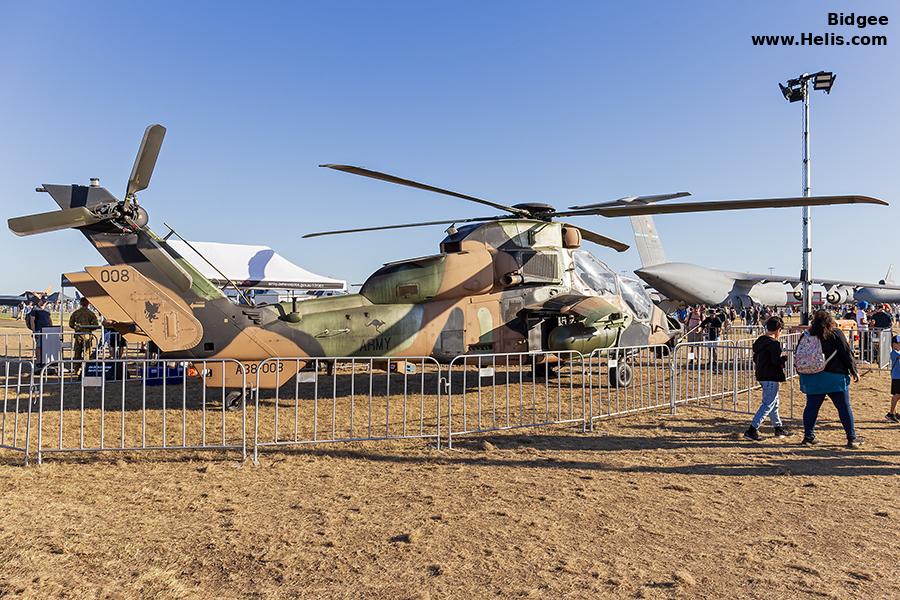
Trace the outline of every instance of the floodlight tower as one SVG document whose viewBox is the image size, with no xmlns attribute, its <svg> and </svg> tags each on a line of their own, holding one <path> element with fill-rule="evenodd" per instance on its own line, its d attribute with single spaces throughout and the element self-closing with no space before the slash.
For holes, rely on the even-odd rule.
<svg viewBox="0 0 900 600">
<path fill-rule="evenodd" d="M 810 93 L 809 84 L 812 80 L 814 90 L 821 90 L 829 95 L 836 77 L 832 72 L 821 71 L 813 74 L 804 73 L 797 78 L 787 81 L 787 85 L 778 84 L 785 99 L 791 103 L 799 101 L 803 101 L 802 122 L 802 189 L 804 197 L 809 197 L 811 190 L 810 186 L 811 172 L 809 132 L 809 99 Z M 801 325 L 809 325 L 812 308 L 811 279 L 811 256 L 812 252 L 810 207 L 806 206 L 802 208 L 802 249 L 801 284 L 802 294 Z"/>
</svg>

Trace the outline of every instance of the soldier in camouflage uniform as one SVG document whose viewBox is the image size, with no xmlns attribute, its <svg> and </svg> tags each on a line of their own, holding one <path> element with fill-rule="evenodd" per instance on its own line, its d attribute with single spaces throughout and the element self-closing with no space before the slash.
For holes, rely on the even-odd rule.
<svg viewBox="0 0 900 600">
<path fill-rule="evenodd" d="M 83 361 L 86 356 L 89 357 L 93 346 L 93 330 L 99 326 L 97 315 L 90 308 L 90 303 L 87 297 L 82 297 L 80 302 L 81 307 L 72 313 L 69 320 L 69 327 L 75 331 L 74 348 L 74 357 L 76 361 Z"/>
</svg>

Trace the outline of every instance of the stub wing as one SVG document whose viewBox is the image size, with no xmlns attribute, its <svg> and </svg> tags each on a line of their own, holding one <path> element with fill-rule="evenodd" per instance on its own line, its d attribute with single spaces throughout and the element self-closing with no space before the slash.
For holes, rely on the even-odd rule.
<svg viewBox="0 0 900 600">
<path fill-rule="evenodd" d="M 621 313 L 621 309 L 600 297 L 574 294 L 567 294 L 554 297 L 546 301 L 526 306 L 525 310 L 532 313 L 547 316 L 576 316 L 583 320 L 586 326 L 590 326 L 611 315 Z"/>
</svg>

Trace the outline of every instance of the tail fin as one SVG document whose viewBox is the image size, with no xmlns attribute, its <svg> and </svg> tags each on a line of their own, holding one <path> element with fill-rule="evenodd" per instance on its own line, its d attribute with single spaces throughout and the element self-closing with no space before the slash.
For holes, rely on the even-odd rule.
<svg viewBox="0 0 900 600">
<path fill-rule="evenodd" d="M 884 284 L 890 284 L 894 283 L 893 274 L 893 264 L 890 264 L 887 272 L 883 280 Z"/>
<path fill-rule="evenodd" d="M 630 217 L 634 233 L 635 241 L 640 257 L 643 268 L 667 262 L 665 254 L 653 220 L 651 216 L 632 216 Z"/>
</svg>

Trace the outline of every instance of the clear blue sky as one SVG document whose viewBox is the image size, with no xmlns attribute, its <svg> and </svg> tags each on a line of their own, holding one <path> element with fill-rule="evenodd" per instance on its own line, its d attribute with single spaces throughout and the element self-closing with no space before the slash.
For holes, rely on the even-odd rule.
<svg viewBox="0 0 900 600">
<path fill-rule="evenodd" d="M 0 193 L 3 218 L 55 208 L 50 198 L 32 190 L 41 183 L 85 183 L 94 176 L 121 197 L 144 126 L 156 121 L 169 127 L 150 190 L 141 196 L 157 231 L 168 221 L 189 239 L 266 244 L 308 269 L 358 282 L 383 262 L 436 252 L 440 227 L 301 241 L 300 234 L 317 230 L 491 214 L 466 202 L 317 168 L 323 161 L 357 164 L 507 203 L 542 200 L 560 206 L 601 201 L 625 195 L 690 190 L 699 199 L 800 195 L 800 108 L 782 100 L 775 83 L 805 71 L 832 69 L 839 75 L 833 94 L 813 97 L 813 193 L 862 193 L 890 200 L 895 206 L 822 208 L 814 211 L 814 273 L 823 276 L 877 281 L 891 262 L 900 262 L 894 226 L 900 213 L 900 170 L 897 162 L 900 37 L 896 24 L 860 31 L 826 26 L 827 2 L 342 2 L 338 3 L 116 2 L 5 2 L 0 21 Z M 669 258 L 735 270 L 799 272 L 800 208 L 774 211 L 657 217 Z M 3 227 L 0 240 L 3 263 L 2 293 L 47 287 L 62 272 L 102 261 L 77 231 L 65 231 L 20 240 Z M 888 47 L 752 47 L 749 35 L 803 33 L 888 34 Z M 630 243 L 629 221 L 590 217 L 576 222 Z M 896 2 L 846 1 L 838 9 L 900 17 Z M 637 268 L 638 254 L 591 248 L 617 270 Z"/>
</svg>

